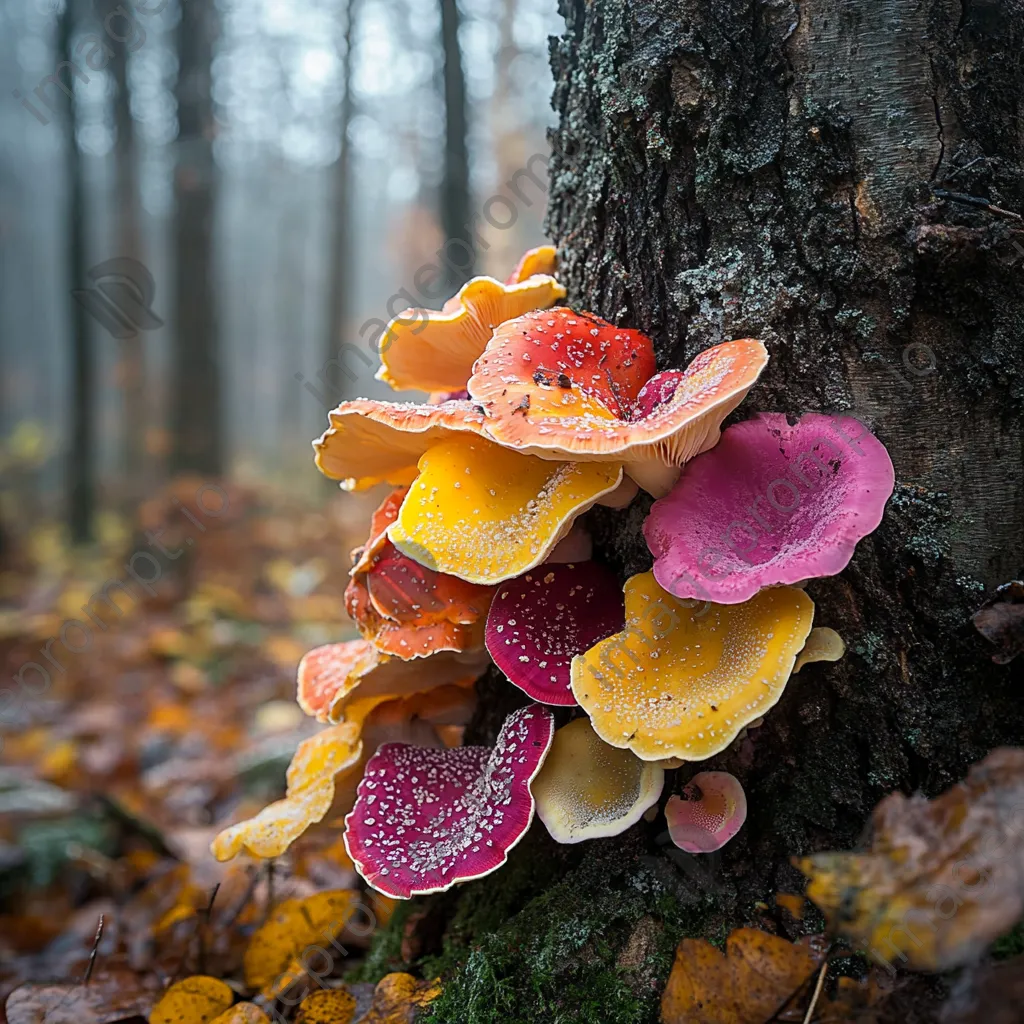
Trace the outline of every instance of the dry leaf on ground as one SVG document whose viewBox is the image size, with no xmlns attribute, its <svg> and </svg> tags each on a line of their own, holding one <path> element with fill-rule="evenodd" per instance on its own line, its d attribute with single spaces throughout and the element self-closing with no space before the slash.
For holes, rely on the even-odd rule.
<svg viewBox="0 0 1024 1024">
<path fill-rule="evenodd" d="M 359 893 L 347 890 L 321 892 L 306 898 L 284 900 L 274 909 L 268 921 L 253 934 L 244 957 L 245 981 L 250 988 L 262 990 L 271 999 L 308 973 L 329 974 L 330 962 L 344 955 L 336 947 L 332 953 L 332 940 L 342 932 L 360 904 Z"/>
<path fill-rule="evenodd" d="M 345 987 L 314 991 L 299 1004 L 295 1024 L 351 1024 L 355 1017 L 357 1005 L 356 997 Z"/>
<path fill-rule="evenodd" d="M 798 1003 L 801 990 L 813 977 L 823 961 L 825 949 L 822 942 L 805 939 L 795 944 L 757 929 L 743 928 L 731 932 L 724 953 L 703 939 L 685 939 L 679 944 L 671 973 L 661 1001 L 661 1020 L 666 1024 L 762 1024 L 775 1018 L 784 1007 L 805 1007 L 809 993 Z"/>
<path fill-rule="evenodd" d="M 234 993 L 226 983 L 210 976 L 196 975 L 184 979 L 170 986 L 150 1013 L 149 1024 L 207 1024 L 225 1012 L 234 1001 Z"/>
<path fill-rule="evenodd" d="M 229 1008 L 213 1020 L 210 1024 L 271 1024 L 267 1014 L 258 1006 L 251 1002 L 240 1002 Z"/>
<path fill-rule="evenodd" d="M 931 801 L 921 796 L 890 795 L 879 804 L 873 815 L 874 839 L 869 853 L 826 853 L 799 860 L 796 865 L 810 878 L 807 895 L 825 912 L 831 928 L 881 964 L 938 972 L 971 962 L 1024 915 L 1024 749 L 1001 748 L 973 767 L 966 780 Z"/>
<path fill-rule="evenodd" d="M 15 990 L 8 998 L 5 1008 L 8 1024 L 109 1024 L 132 1017 L 147 1016 L 159 997 L 159 991 L 144 986 L 142 979 L 132 972 L 120 971 L 94 975 L 88 984 L 26 984 Z"/>
<path fill-rule="evenodd" d="M 421 981 L 406 973 L 393 973 L 385 976 L 377 985 L 370 1009 L 357 1024 L 412 1024 L 420 1011 L 424 1009 L 440 995 L 442 990 L 439 980 Z"/>
</svg>

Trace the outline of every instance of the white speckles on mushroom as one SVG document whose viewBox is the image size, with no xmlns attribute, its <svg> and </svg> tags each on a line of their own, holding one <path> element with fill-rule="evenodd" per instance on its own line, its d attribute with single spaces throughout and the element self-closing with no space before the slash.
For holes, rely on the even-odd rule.
<svg viewBox="0 0 1024 1024">
<path fill-rule="evenodd" d="M 513 713 L 505 722 L 494 748 L 468 747 L 444 750 L 386 743 L 368 763 L 354 809 L 346 819 L 345 845 L 359 873 L 375 889 L 396 898 L 445 890 L 456 883 L 483 876 L 498 868 L 528 828 L 535 809 L 530 787 L 546 756 L 553 736 L 553 718 L 548 710 L 536 704 Z M 370 812 L 370 789 L 376 799 Z"/>
</svg>

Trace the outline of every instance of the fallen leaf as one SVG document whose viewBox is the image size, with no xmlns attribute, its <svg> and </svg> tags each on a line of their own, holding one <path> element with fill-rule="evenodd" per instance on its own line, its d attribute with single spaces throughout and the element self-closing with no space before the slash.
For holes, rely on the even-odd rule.
<svg viewBox="0 0 1024 1024">
<path fill-rule="evenodd" d="M 358 1001 L 346 987 L 331 989 L 324 989 L 313 992 L 304 999 L 299 1006 L 294 1024 L 351 1024 L 355 1016 Z"/>
<path fill-rule="evenodd" d="M 731 932 L 724 953 L 703 939 L 685 939 L 680 943 L 661 1003 L 662 1024 L 761 1024 L 774 1019 L 786 1007 L 797 1008 L 797 996 L 823 962 L 824 948 L 820 940 L 805 939 L 795 944 L 757 929 L 743 928 Z"/>
<path fill-rule="evenodd" d="M 377 985 L 371 1006 L 359 1024 L 413 1024 L 420 1010 L 424 1009 L 442 993 L 439 978 L 432 981 L 421 981 L 406 973 L 393 973 L 385 976 Z"/>
<path fill-rule="evenodd" d="M 919 795 L 891 794 L 878 805 L 872 817 L 874 840 L 868 853 L 823 853 L 795 862 L 810 879 L 807 894 L 825 913 L 831 928 L 889 970 L 896 959 L 902 967 L 926 971 L 942 971 L 971 962 L 1024 915 L 1024 749 L 1000 748 L 970 770 L 967 779 L 931 801 Z"/>
<path fill-rule="evenodd" d="M 259 1006 L 251 1002 L 239 1002 L 229 1008 L 214 1019 L 210 1024 L 269 1024 L 269 1017 Z"/>
<path fill-rule="evenodd" d="M 184 979 L 170 986 L 149 1014 L 149 1024 L 207 1024 L 225 1012 L 234 1001 L 234 993 L 226 983 L 210 976 L 196 975 Z"/>
<path fill-rule="evenodd" d="M 1024 582 L 1015 580 L 997 588 L 993 597 L 974 614 L 972 622 L 982 635 L 1000 648 L 999 652 L 992 655 L 992 660 L 998 664 L 1007 664 L 1024 651 Z"/>
<path fill-rule="evenodd" d="M 159 997 L 159 992 L 147 987 L 137 975 L 126 970 L 93 975 L 89 984 L 25 984 L 13 991 L 8 998 L 5 1007 L 8 1024 L 110 1024 L 133 1017 L 147 1016 Z"/>
<path fill-rule="evenodd" d="M 324 958 L 333 963 L 335 954 L 344 955 L 337 947 L 331 947 L 332 940 L 342 932 L 360 904 L 359 894 L 355 891 L 339 890 L 318 893 L 310 897 L 284 900 L 275 908 L 270 918 L 253 935 L 244 956 L 244 969 L 247 986 L 262 990 L 268 998 L 274 998 L 297 980 L 312 971 L 321 976 L 329 972 L 329 965 Z"/>
</svg>

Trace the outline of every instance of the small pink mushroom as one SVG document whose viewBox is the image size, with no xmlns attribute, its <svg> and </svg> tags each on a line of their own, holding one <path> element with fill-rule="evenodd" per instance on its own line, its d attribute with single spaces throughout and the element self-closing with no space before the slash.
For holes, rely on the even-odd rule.
<svg viewBox="0 0 1024 1024">
<path fill-rule="evenodd" d="M 534 699 L 547 704 L 569 706 L 577 704 L 570 688 L 570 668 L 573 657 L 586 651 L 599 641 L 623 629 L 625 621 L 624 600 L 621 586 L 612 572 L 599 563 L 589 561 L 576 564 L 546 564 L 499 585 L 488 615 L 485 634 L 486 647 L 496 665 L 517 686 Z"/>
<path fill-rule="evenodd" d="M 555 731 L 552 713 L 537 703 L 513 712 L 505 721 L 494 748 L 480 747 L 433 749 L 398 743 L 385 743 L 369 761 L 352 811 L 346 818 L 345 844 L 359 874 L 376 890 L 397 899 L 446 890 L 456 884 L 487 875 L 505 863 L 508 853 L 527 832 L 536 807 L 529 787 L 546 758 Z"/>
<path fill-rule="evenodd" d="M 728 772 L 699 772 L 684 788 L 682 797 L 673 795 L 666 805 L 665 814 L 672 843 L 689 853 L 708 853 L 719 849 L 735 836 L 745 821 L 747 812 L 746 797 L 740 782 Z"/>
<path fill-rule="evenodd" d="M 718 445 L 688 463 L 672 492 L 654 504 L 643 531 L 655 560 L 654 574 L 661 586 L 678 598 L 707 600 L 724 605 L 749 601 L 760 588 L 838 574 L 849 563 L 857 543 L 877 528 L 894 487 L 894 469 L 883 444 L 853 417 L 807 414 L 791 425 L 784 414 L 770 413 L 734 425 L 724 432 Z"/>
</svg>

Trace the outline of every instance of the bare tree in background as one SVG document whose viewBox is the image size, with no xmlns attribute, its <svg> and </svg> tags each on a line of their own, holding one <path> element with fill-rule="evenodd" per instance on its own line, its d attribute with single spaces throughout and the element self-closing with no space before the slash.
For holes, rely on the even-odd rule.
<svg viewBox="0 0 1024 1024">
<path fill-rule="evenodd" d="M 358 0 L 345 0 L 345 17 L 343 38 L 344 58 L 342 86 L 338 122 L 339 154 L 331 170 L 332 200 L 332 221 L 329 242 L 327 289 L 327 308 L 324 360 L 327 367 L 337 367 L 339 347 L 344 340 L 349 312 L 349 293 L 350 279 L 349 255 L 352 235 L 350 203 L 351 181 L 351 153 L 348 135 L 354 109 L 352 88 L 353 48 Z M 328 378 L 324 383 L 330 388 L 340 389 L 344 387 L 341 380 Z"/>
<path fill-rule="evenodd" d="M 212 146 L 215 131 L 211 90 L 213 49 L 218 27 L 215 0 L 190 0 L 182 5 L 177 37 L 179 67 L 175 93 L 178 121 L 177 158 L 174 178 L 175 308 L 173 344 L 172 441 L 171 468 L 173 472 L 192 471 L 212 475 L 223 473 L 224 455 L 218 327 L 214 286 L 213 236 L 216 201 L 216 172 Z"/>
<path fill-rule="evenodd" d="M 128 46 L 117 45 L 113 46 L 109 68 L 114 81 L 113 118 L 116 135 L 114 150 L 114 207 L 116 250 L 118 256 L 136 260 L 143 259 L 140 233 L 135 134 L 131 111 L 131 99 L 128 78 Z M 128 501 L 137 500 L 145 490 L 145 439 L 147 424 L 145 389 L 145 363 L 142 336 L 137 332 L 119 340 L 118 381 L 122 394 L 123 408 L 121 465 L 123 494 Z M 112 19 L 122 7 L 118 0 L 106 0 L 105 18 Z"/>
<path fill-rule="evenodd" d="M 445 141 L 443 175 L 440 192 L 440 213 L 441 225 L 446 241 L 455 240 L 463 242 L 462 246 L 450 246 L 451 252 L 449 285 L 456 288 L 472 275 L 474 249 L 467 229 L 471 220 L 468 146 L 468 122 L 465 78 L 458 36 L 461 18 L 456 0 L 440 0 L 445 117 Z M 457 271 L 452 264 L 464 264 Z"/>
<path fill-rule="evenodd" d="M 67 468 L 68 523 L 72 541 L 77 544 L 91 542 L 95 494 L 95 365 L 91 334 L 85 306 L 69 297 L 69 326 L 71 386 L 70 440 Z M 65 165 L 67 188 L 67 230 L 65 256 L 69 285 L 76 290 L 85 287 L 85 201 L 80 152 L 77 139 L 77 111 L 73 93 L 74 75 L 68 71 L 65 109 Z M 57 51 L 62 62 L 71 62 L 78 6 L 75 0 L 68 0 L 58 22 Z"/>
</svg>

